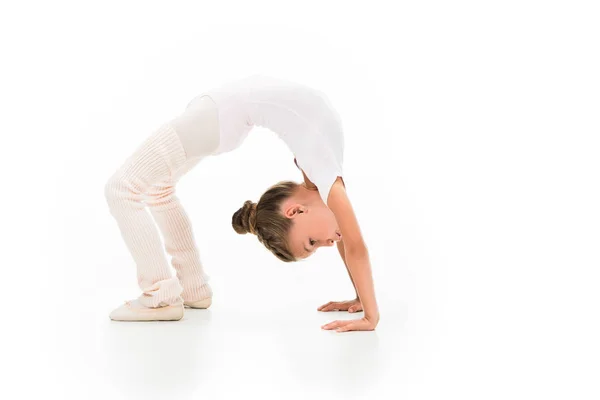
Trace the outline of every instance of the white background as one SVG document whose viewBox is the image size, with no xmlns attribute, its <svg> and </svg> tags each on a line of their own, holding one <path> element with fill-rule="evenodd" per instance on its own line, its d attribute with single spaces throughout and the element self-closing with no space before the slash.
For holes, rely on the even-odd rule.
<svg viewBox="0 0 600 400">
<path fill-rule="evenodd" d="M 473 1 L 365 2 L 335 1 L 57 2 L 3 2 L 0 11 L 1 68 L 2 266 L 2 397 L 11 399 L 50 398 L 73 399 L 234 399 L 252 397 L 286 399 L 464 399 L 599 398 L 600 167 L 598 137 L 600 130 L 600 14 L 593 1 Z M 139 294 L 134 265 L 105 202 L 103 185 L 113 172 L 158 125 L 180 113 L 191 98 L 203 90 L 257 72 L 307 83 L 326 92 L 342 116 L 346 134 L 345 180 L 370 252 L 381 321 L 374 332 L 336 333 L 319 329 L 324 322 L 361 316 L 344 313 L 318 313 L 316 308 L 327 301 L 351 299 L 352 287 L 336 249 L 323 249 L 304 263 L 282 264 L 251 236 L 236 235 L 230 224 L 231 215 L 247 198 L 255 201 L 266 188 L 281 179 L 302 180 L 288 150 L 271 131 L 255 129 L 240 149 L 202 162 L 179 181 L 178 194 L 191 218 L 198 245 L 215 293 L 211 309 L 187 311 L 183 320 L 172 323 L 118 323 L 108 320 L 109 311 Z"/>
</svg>

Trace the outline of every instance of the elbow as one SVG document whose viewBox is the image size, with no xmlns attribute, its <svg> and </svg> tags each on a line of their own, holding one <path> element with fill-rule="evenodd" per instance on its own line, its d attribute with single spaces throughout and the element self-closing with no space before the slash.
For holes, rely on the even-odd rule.
<svg viewBox="0 0 600 400">
<path fill-rule="evenodd" d="M 347 243 L 345 243 L 345 250 L 346 256 L 354 258 L 368 258 L 369 256 L 369 252 L 367 247 L 365 243 L 361 242 L 362 243 L 358 243 L 350 245 Z"/>
</svg>

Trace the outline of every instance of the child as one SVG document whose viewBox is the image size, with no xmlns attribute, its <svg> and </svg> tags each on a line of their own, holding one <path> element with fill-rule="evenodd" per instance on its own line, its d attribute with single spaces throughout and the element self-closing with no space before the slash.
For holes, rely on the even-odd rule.
<svg viewBox="0 0 600 400">
<path fill-rule="evenodd" d="M 137 265 L 138 283 L 143 293 L 137 299 L 128 301 L 109 315 L 112 320 L 125 321 L 180 320 L 185 307 L 207 309 L 211 304 L 213 294 L 199 256 L 190 221 L 174 192 L 177 181 L 203 158 L 231 151 L 240 146 L 254 126 L 262 126 L 276 133 L 294 154 L 296 165 L 302 172 L 305 181 L 301 184 L 289 181 L 279 182 L 267 190 L 256 203 L 247 200 L 232 216 L 232 226 L 238 234 L 251 233 L 280 260 L 288 262 L 306 258 L 322 246 L 331 246 L 335 243 L 356 289 L 356 299 L 345 302 L 331 302 L 320 307 L 321 311 L 340 310 L 359 311 L 364 309 L 364 319 L 335 321 L 322 327 L 339 331 L 374 330 L 379 320 L 368 252 L 351 205 L 346 193 L 342 173 L 344 139 L 340 117 L 324 94 L 317 90 L 294 82 L 261 75 L 253 75 L 205 92 L 192 99 L 182 114 L 159 127 L 109 179 L 104 189 L 110 211 L 117 222 L 123 238 Z M 163 248 L 156 225 L 160 230 L 177 276 L 173 277 L 163 253 Z"/>
</svg>

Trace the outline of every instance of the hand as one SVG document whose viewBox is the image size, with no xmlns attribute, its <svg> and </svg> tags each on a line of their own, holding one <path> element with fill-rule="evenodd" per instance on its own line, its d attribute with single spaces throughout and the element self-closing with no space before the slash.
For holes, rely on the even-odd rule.
<svg viewBox="0 0 600 400">
<path fill-rule="evenodd" d="M 324 325 L 320 328 L 327 330 L 335 329 L 336 332 L 355 331 L 371 331 L 375 329 L 377 322 L 371 321 L 367 317 L 363 317 L 363 318 L 355 320 L 337 320 Z"/>
<path fill-rule="evenodd" d="M 318 311 L 324 311 L 322 312 L 333 311 L 343 311 L 354 312 L 363 311 L 362 305 L 359 299 L 357 298 L 352 300 L 336 302 L 332 301 L 323 305 L 318 308 Z"/>
</svg>

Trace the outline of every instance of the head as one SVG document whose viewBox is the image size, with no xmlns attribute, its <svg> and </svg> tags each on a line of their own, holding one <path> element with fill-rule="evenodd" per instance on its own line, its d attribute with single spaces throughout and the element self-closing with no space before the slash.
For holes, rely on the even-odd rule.
<svg viewBox="0 0 600 400">
<path fill-rule="evenodd" d="M 235 231 L 240 234 L 252 233 L 256 235 L 261 243 L 281 260 L 287 262 L 297 261 L 306 258 L 311 255 L 319 248 L 323 246 L 332 246 L 341 239 L 339 228 L 334 214 L 323 202 L 317 190 L 309 188 L 302 184 L 290 181 L 282 181 L 270 187 L 259 199 L 257 204 L 249 200 L 238 210 L 232 215 L 232 225 Z"/>
</svg>

